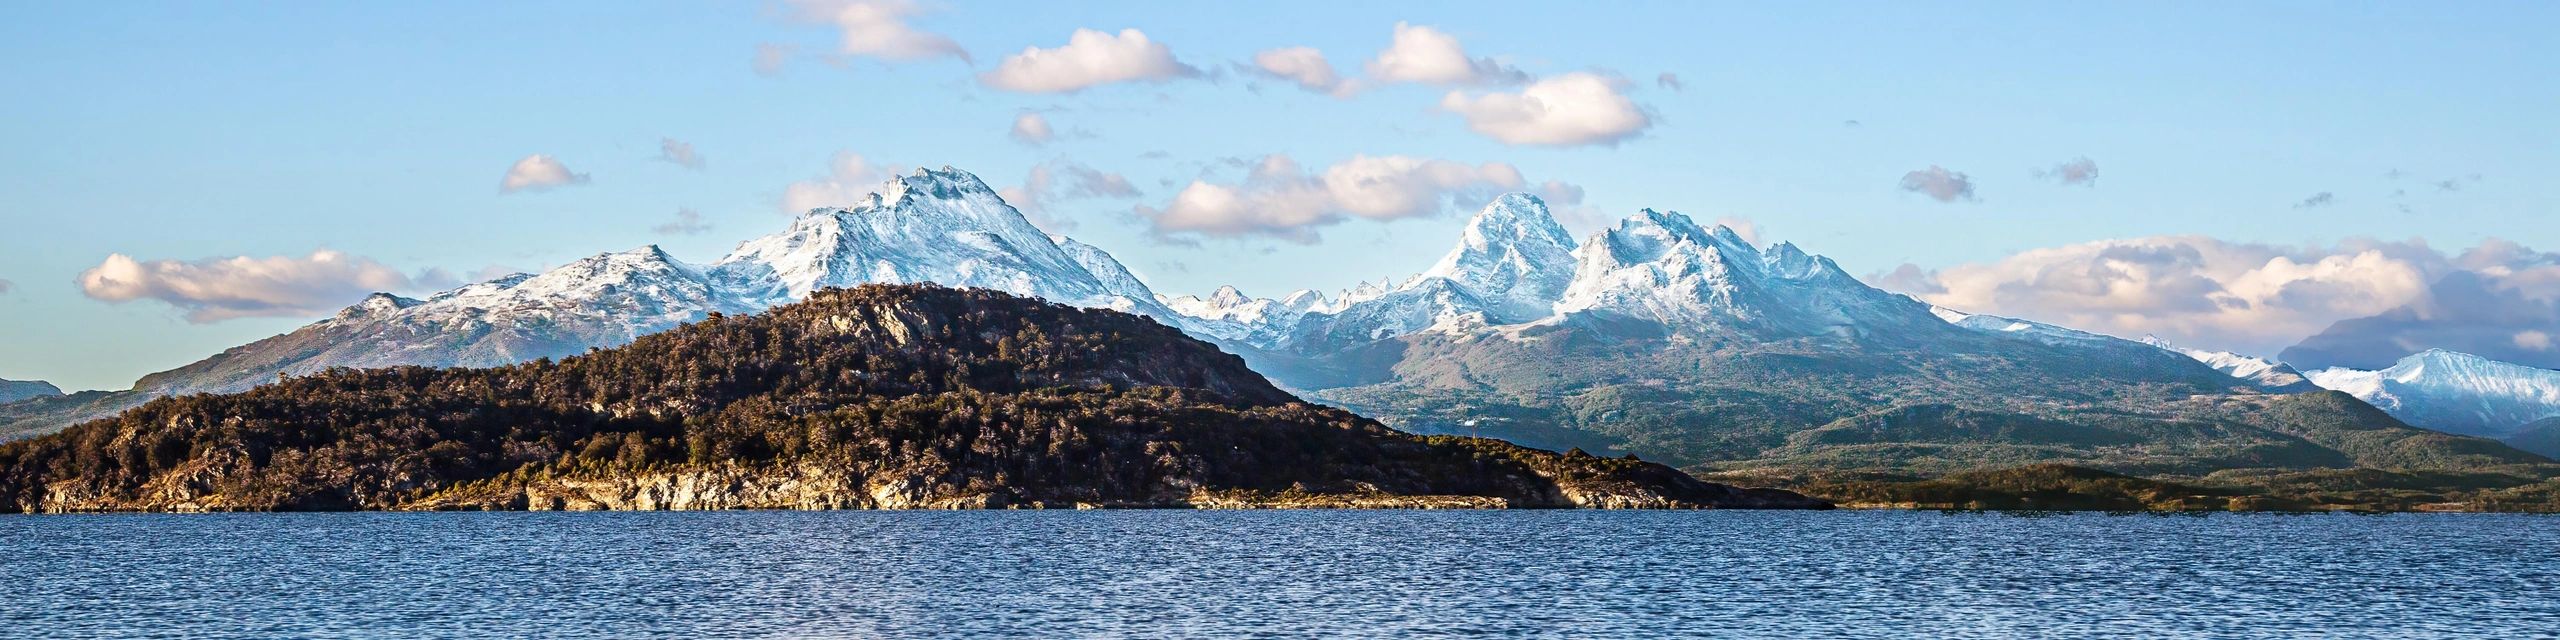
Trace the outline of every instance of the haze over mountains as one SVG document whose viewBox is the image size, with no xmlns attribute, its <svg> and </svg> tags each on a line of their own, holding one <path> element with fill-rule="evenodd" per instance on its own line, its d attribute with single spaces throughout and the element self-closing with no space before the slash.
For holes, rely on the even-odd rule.
<svg viewBox="0 0 2560 640">
<path fill-rule="evenodd" d="M 134 389 L 0 405 L 0 437 L 46 432 L 167 395 L 233 391 L 333 367 L 486 366 L 575 355 L 718 314 L 750 313 L 803 298 L 816 290 L 867 283 L 931 283 L 987 289 L 1145 315 L 1236 352 L 1272 381 L 1411 430 L 1496 435 L 1535 446 L 1621 452 L 1703 468 L 1807 468 L 1939 471 L 2019 462 L 2076 462 L 2129 471 L 2199 474 L 2222 468 L 2509 464 L 2534 458 L 2491 442 L 2416 430 L 2341 394 L 2322 393 L 2277 361 L 2104 336 L 2041 323 L 1941 309 L 1866 285 L 1829 260 L 1785 243 L 1757 247 L 1726 226 L 1704 226 L 1677 212 L 1645 210 L 1577 242 L 1534 195 L 1504 194 L 1475 214 L 1446 256 L 1410 279 L 1364 285 L 1331 298 L 1311 290 L 1259 299 L 1225 287 L 1207 297 L 1158 295 L 1105 251 L 1039 229 L 973 175 L 946 167 L 895 178 L 853 207 L 816 209 L 706 265 L 684 262 L 654 247 L 598 255 L 541 273 L 513 275 L 417 299 L 379 294 L 317 323 L 140 380 Z M 2408 420 L 2427 402 L 2376 402 Z"/>
</svg>

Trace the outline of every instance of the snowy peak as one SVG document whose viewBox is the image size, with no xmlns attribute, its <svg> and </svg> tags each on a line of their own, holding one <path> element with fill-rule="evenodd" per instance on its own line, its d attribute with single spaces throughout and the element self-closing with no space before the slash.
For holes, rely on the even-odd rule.
<svg viewBox="0 0 2560 640">
<path fill-rule="evenodd" d="M 1051 240 L 1074 261 L 1102 284 L 1105 290 L 1114 295 L 1141 300 L 1155 297 L 1152 289 L 1108 252 L 1065 236 L 1050 236 Z"/>
<path fill-rule="evenodd" d="M 715 265 L 716 278 L 728 286 L 749 292 L 766 305 L 796 300 L 817 289 L 872 283 L 925 283 L 996 290 L 1076 305 L 1122 309 L 1169 319 L 1144 284 L 1100 250 L 1070 241 L 1062 242 L 1044 233 L 972 174 L 947 168 L 893 178 L 853 208 L 816 209 L 796 220 L 790 230 L 746 242 Z"/>
<path fill-rule="evenodd" d="M 2494 360 L 2460 352 L 2432 349 L 2400 359 L 2393 367 L 2375 371 L 2335 368 L 2318 370 L 2306 374 L 2315 385 L 2352 394 L 2409 423 L 2423 427 L 2465 435 L 2505 436 L 2541 418 L 2560 416 L 2560 372 Z"/>
<path fill-rule="evenodd" d="M 336 318 L 342 320 L 364 317 L 375 317 L 382 316 L 422 304 L 423 301 L 407 298 L 384 292 L 376 292 L 361 301 L 342 310 L 337 314 Z"/>
<path fill-rule="evenodd" d="M 1548 316 L 1572 278 L 1572 253 L 1577 246 L 1568 233 L 1557 223 L 1543 201 L 1525 193 L 1509 193 L 1498 197 L 1472 218 L 1462 232 L 1460 244 L 1416 280 L 1436 278 L 1445 279 L 1485 304 L 1488 315 L 1497 323 L 1525 322 Z"/>
<path fill-rule="evenodd" d="M 1704 229 L 1683 214 L 1646 209 L 1595 235 L 1576 252 L 1575 276 L 1555 310 L 1564 313 L 1605 313 L 1649 321 L 1674 330 L 1733 330 L 1766 337 L 1825 335 L 1850 336 L 1943 331 L 1946 323 L 1931 317 L 1926 305 L 1870 287 L 1848 275 L 1827 259 L 1805 253 L 1790 244 L 1775 245 L 1764 253 L 1724 225 Z"/>
<path fill-rule="evenodd" d="M 2230 352 L 2181 348 L 2156 336 L 2145 336 L 2140 342 L 2189 357 L 2224 373 L 2270 391 L 2284 393 L 2312 391 L 2320 388 L 2293 367 L 2280 362 Z"/>
<path fill-rule="evenodd" d="M 1284 338 L 1302 317 L 1322 303 L 1323 297 L 1307 290 L 1297 291 L 1282 299 L 1252 298 L 1231 285 L 1222 286 L 1207 298 L 1190 295 L 1157 298 L 1165 307 L 1191 320 L 1192 328 L 1223 340 L 1240 341 L 1258 346 L 1269 346 Z"/>
</svg>

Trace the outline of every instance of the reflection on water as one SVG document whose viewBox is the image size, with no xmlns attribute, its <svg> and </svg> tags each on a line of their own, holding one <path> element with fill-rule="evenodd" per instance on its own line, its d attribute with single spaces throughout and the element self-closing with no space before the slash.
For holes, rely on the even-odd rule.
<svg viewBox="0 0 2560 640">
<path fill-rule="evenodd" d="M 0 516 L 0 636 L 85 637 L 183 633 L 197 636 L 692 637 L 1420 635 L 1909 637 L 1914 636 L 2466 636 L 2511 638 L 2560 633 L 2560 518 L 2492 515 L 2003 516 L 1900 512 L 1143 512 L 526 513 Z"/>
</svg>

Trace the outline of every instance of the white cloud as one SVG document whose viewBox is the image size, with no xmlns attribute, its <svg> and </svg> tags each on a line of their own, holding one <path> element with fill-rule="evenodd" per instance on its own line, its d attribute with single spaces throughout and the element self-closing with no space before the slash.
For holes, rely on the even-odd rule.
<svg viewBox="0 0 2560 640">
<path fill-rule="evenodd" d="M 1023 112 L 1014 121 L 1009 135 L 1014 140 L 1023 144 L 1037 146 L 1051 141 L 1054 137 L 1054 132 L 1044 116 L 1036 112 Z"/>
<path fill-rule="evenodd" d="M 2340 320 L 2366 317 L 2429 299 L 2438 280 L 2461 271 L 2493 277 L 2505 290 L 2544 300 L 2560 298 L 2560 269 L 2554 257 L 2496 239 L 2451 257 L 2418 241 L 2391 242 L 2357 239 L 2330 246 L 2287 246 L 2231 242 L 2200 236 L 2163 236 L 2090 242 L 2022 252 L 1997 261 L 1923 270 L 1911 264 L 1869 280 L 1960 311 L 2014 316 L 2129 337 L 2155 333 L 2180 343 L 2268 356 Z"/>
<path fill-rule="evenodd" d="M 1075 219 L 1059 216 L 1052 206 L 1063 201 L 1100 198 L 1123 199 L 1139 197 L 1140 193 L 1125 176 L 1100 170 L 1070 161 L 1058 160 L 1034 165 L 1022 185 L 998 189 L 998 195 L 1032 220 L 1039 227 L 1052 233 L 1073 230 L 1077 225 Z"/>
<path fill-rule="evenodd" d="M 1176 60 L 1166 45 L 1152 41 L 1138 29 L 1124 29 L 1116 35 L 1089 29 L 1078 29 L 1071 35 L 1067 44 L 1054 49 L 1026 48 L 1020 53 L 1006 58 L 993 70 L 980 75 L 981 82 L 994 88 L 1027 93 L 1070 93 L 1101 85 L 1126 82 L 1161 82 L 1200 75 L 1200 70 Z"/>
<path fill-rule="evenodd" d="M 699 170 L 705 166 L 705 161 L 691 144 L 671 138 L 662 138 L 660 153 L 661 160 L 673 163 L 687 168 Z"/>
<path fill-rule="evenodd" d="M 1193 236 L 1238 237 L 1258 234 L 1300 242 L 1314 242 L 1316 227 L 1337 223 L 1349 217 L 1384 220 L 1430 215 L 1448 210 L 1453 203 L 1463 205 L 1484 202 L 1500 191 L 1520 189 L 1525 183 L 1518 169 L 1503 163 L 1472 165 L 1451 161 L 1403 156 L 1356 156 L 1311 174 L 1286 155 L 1269 155 L 1254 163 L 1242 183 L 1226 185 L 1194 180 L 1161 208 L 1140 205 L 1135 211 L 1150 222 L 1158 237 Z"/>
<path fill-rule="evenodd" d="M 970 55 L 949 37 L 919 30 L 907 23 L 909 19 L 923 12 L 923 7 L 909 0 L 789 0 L 800 20 L 831 24 L 841 31 L 840 55 L 896 61 L 949 57 L 970 61 Z M 760 50 L 758 60 L 763 61 L 767 55 Z"/>
<path fill-rule="evenodd" d="M 2037 177 L 2052 180 L 2064 185 L 2092 186 L 2099 175 L 2098 167 L 2091 158 L 2079 157 L 2055 165 L 2051 168 L 2040 170 L 2036 173 Z"/>
<path fill-rule="evenodd" d="M 1637 136 L 1653 124 L 1648 113 L 1622 93 L 1624 80 L 1587 72 L 1576 72 L 1536 81 L 1517 93 L 1493 92 L 1474 97 L 1455 90 L 1443 97 L 1441 109 L 1463 116 L 1472 130 L 1506 144 L 1523 145 L 1569 146 L 1594 144 L 1613 145 Z"/>
<path fill-rule="evenodd" d="M 1303 90 L 1340 96 L 1349 93 L 1350 87 L 1337 73 L 1320 51 L 1310 47 L 1291 47 L 1261 51 L 1255 55 L 1253 68 L 1261 74 L 1294 82 Z"/>
<path fill-rule="evenodd" d="M 145 299 L 158 300 L 187 312 L 186 319 L 197 324 L 247 317 L 308 317 L 328 314 L 371 293 L 448 287 L 458 283 L 440 272 L 430 271 L 413 277 L 371 259 L 323 249 L 301 258 L 287 256 L 214 258 L 195 261 L 160 260 L 140 261 L 122 254 L 111 254 L 100 265 L 81 272 L 76 281 L 86 296 L 114 304 Z"/>
<path fill-rule="evenodd" d="M 510 193 L 530 190 L 537 191 L 560 186 L 586 183 L 590 180 L 586 174 L 576 173 L 552 156 L 534 153 L 513 164 L 502 179 L 501 193 Z"/>
<path fill-rule="evenodd" d="M 703 218 L 699 211 L 691 208 L 679 208 L 673 221 L 654 226 L 650 229 L 655 233 L 663 235 L 698 235 L 710 230 L 710 225 Z"/>
<path fill-rule="evenodd" d="M 823 176 L 793 183 L 786 187 L 780 204 L 786 212 L 797 214 L 820 208 L 851 206 L 878 189 L 882 182 L 898 172 L 897 168 L 874 164 L 860 154 L 841 150 L 830 160 L 828 173 Z"/>
<path fill-rule="evenodd" d="M 2518 347 L 2537 351 L 2548 351 L 2554 346 L 2553 338 L 2549 333 L 2538 330 L 2526 330 L 2515 333 L 2510 340 Z"/>
<path fill-rule="evenodd" d="M 1658 75 L 1656 79 L 1657 86 L 1675 91 L 1681 91 L 1685 90 L 1685 85 L 1677 75 L 1669 72 L 1663 72 Z"/>
<path fill-rule="evenodd" d="M 1527 80 L 1527 74 L 1488 58 L 1470 58 L 1455 37 L 1431 27 L 1400 22 L 1395 25 L 1392 43 L 1366 64 L 1367 75 L 1377 82 L 1402 82 L 1447 85 L 1473 85 L 1517 83 Z"/>
<path fill-rule="evenodd" d="M 1975 199 L 1975 186 L 1966 173 L 1953 172 L 1935 164 L 1925 169 L 1907 172 L 1901 179 L 1900 188 L 1906 191 L 1920 193 L 1940 202 L 1950 202 Z"/>
</svg>

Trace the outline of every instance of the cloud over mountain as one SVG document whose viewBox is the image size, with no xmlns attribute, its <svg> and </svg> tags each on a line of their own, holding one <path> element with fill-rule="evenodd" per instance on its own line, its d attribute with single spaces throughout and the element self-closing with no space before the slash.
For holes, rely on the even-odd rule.
<svg viewBox="0 0 2560 640">
<path fill-rule="evenodd" d="M 971 56 L 949 37 L 917 29 L 908 23 L 909 19 L 926 11 L 921 4 L 908 0 L 788 0 L 797 18 L 803 21 L 831 24 L 840 31 L 839 53 L 846 56 L 898 61 L 948 57 L 969 61 Z M 759 50 L 759 69 L 767 68 L 767 52 Z M 771 65 L 779 66 L 778 57 Z"/>
<path fill-rule="evenodd" d="M 1527 74 L 1493 59 L 1469 56 L 1457 38 L 1432 27 L 1399 22 L 1395 25 L 1392 42 L 1365 65 L 1368 77 L 1373 81 L 1391 83 L 1397 82 L 1448 85 L 1477 85 L 1518 83 L 1529 79 Z"/>
<path fill-rule="evenodd" d="M 325 315 L 373 292 L 444 288 L 460 284 L 441 272 L 429 271 L 414 277 L 371 259 L 322 249 L 304 257 L 283 256 L 210 258 L 196 261 L 164 260 L 141 261 L 123 254 L 110 254 L 102 263 L 80 273 L 76 280 L 86 297 L 114 303 L 156 299 L 186 312 L 188 322 L 207 323 L 243 317 L 307 317 Z"/>
<path fill-rule="evenodd" d="M 1996 261 L 1925 270 L 1911 264 L 1870 278 L 1875 284 L 1961 311 L 2019 317 L 2123 336 L 2160 335 L 2174 342 L 2267 356 L 2340 320 L 2370 316 L 2437 297 L 2442 279 L 2457 273 L 2475 273 L 2505 284 L 2513 297 L 2560 299 L 2560 273 L 2553 256 L 2495 239 L 2452 256 L 2417 241 L 2388 242 L 2360 238 L 2329 246 L 2289 246 L 2232 242 L 2198 236 L 2159 236 L 2091 242 L 2026 251 Z"/>
<path fill-rule="evenodd" d="M 543 154 L 532 154 L 514 163 L 502 178 L 500 189 L 503 194 L 524 191 L 539 191 L 561 186 L 589 183 L 589 175 L 575 172 L 554 157 Z"/>
<path fill-rule="evenodd" d="M 1337 223 L 1352 216 L 1383 221 L 1445 212 L 1452 204 L 1482 203 L 1500 191 L 1520 189 L 1525 183 L 1518 169 L 1502 162 L 1471 165 L 1452 161 L 1404 156 L 1357 156 L 1314 172 L 1304 170 L 1290 156 L 1273 154 L 1255 161 L 1243 182 L 1223 185 L 1202 180 L 1193 181 L 1162 207 L 1138 206 L 1135 211 L 1149 222 L 1159 237 L 1193 236 L 1232 237 L 1259 235 L 1301 242 L 1315 241 L 1315 228 Z"/>
<path fill-rule="evenodd" d="M 1474 96 L 1457 90 L 1445 95 L 1439 108 L 1463 117 L 1471 130 L 1506 144 L 1552 146 L 1613 145 L 1638 136 L 1653 124 L 1651 116 L 1624 93 L 1625 80 L 1583 71 L 1542 79 L 1514 92 L 1490 92 Z"/>
<path fill-rule="evenodd" d="M 1047 143 L 1056 137 L 1054 131 L 1044 116 L 1035 111 L 1026 111 L 1017 116 L 1009 132 L 1009 137 L 1019 143 L 1035 146 Z"/>
<path fill-rule="evenodd" d="M 1936 165 L 1931 165 L 1925 169 L 1909 171 L 1902 178 L 1900 184 L 1902 190 L 1922 194 L 1940 202 L 1952 202 L 1975 199 L 1975 186 L 1968 174 L 1955 172 Z"/>
<path fill-rule="evenodd" d="M 1252 69 L 1265 76 L 1291 81 L 1304 90 L 1319 93 L 1341 95 L 1348 86 L 1319 50 L 1308 47 L 1288 47 L 1258 52 L 1254 57 Z"/>
<path fill-rule="evenodd" d="M 1071 93 L 1101 85 L 1129 82 L 1160 82 L 1201 75 L 1200 70 L 1177 60 L 1166 45 L 1156 42 L 1137 29 L 1124 29 L 1116 35 L 1089 29 L 1077 29 L 1064 46 L 1048 49 L 1027 46 L 1022 52 L 1005 58 L 996 69 L 980 75 L 981 82 L 990 87 L 1025 93 Z"/>
</svg>

